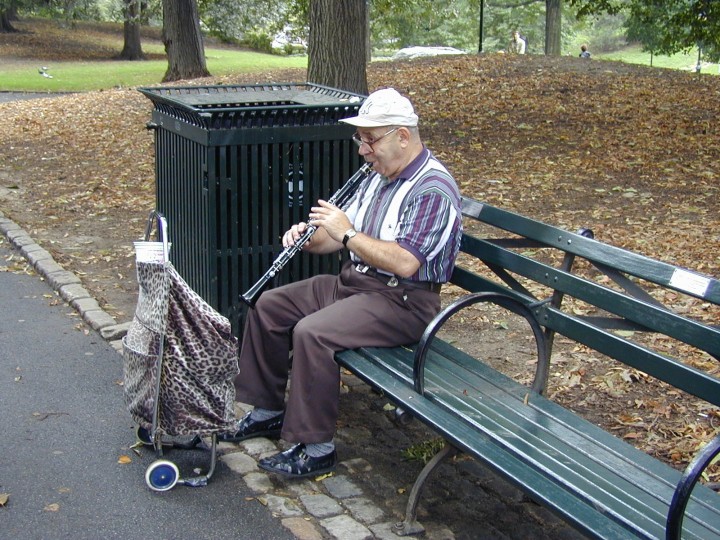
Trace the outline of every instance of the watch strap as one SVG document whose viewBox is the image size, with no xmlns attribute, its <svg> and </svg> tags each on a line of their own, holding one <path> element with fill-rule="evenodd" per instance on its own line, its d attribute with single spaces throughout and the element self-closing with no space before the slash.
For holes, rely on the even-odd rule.
<svg viewBox="0 0 720 540">
<path fill-rule="evenodd" d="M 347 231 L 346 232 L 342 240 L 342 242 L 343 246 L 347 247 L 347 244 L 350 239 L 354 237 L 357 233 L 357 231 L 353 228 L 352 228 Z"/>
</svg>

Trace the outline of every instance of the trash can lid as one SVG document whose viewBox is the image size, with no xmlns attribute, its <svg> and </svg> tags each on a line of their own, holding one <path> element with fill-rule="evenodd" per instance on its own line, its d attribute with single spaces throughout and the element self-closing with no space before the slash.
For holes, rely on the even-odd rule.
<svg viewBox="0 0 720 540">
<path fill-rule="evenodd" d="M 215 110 L 245 109 L 258 107 L 264 109 L 275 107 L 285 108 L 295 106 L 300 108 L 338 106 L 346 106 L 350 104 L 361 104 L 365 96 L 309 83 L 281 83 L 268 85 L 238 85 L 159 87 L 139 88 L 139 90 L 155 103 L 163 102 L 197 112 L 210 109 Z"/>
</svg>

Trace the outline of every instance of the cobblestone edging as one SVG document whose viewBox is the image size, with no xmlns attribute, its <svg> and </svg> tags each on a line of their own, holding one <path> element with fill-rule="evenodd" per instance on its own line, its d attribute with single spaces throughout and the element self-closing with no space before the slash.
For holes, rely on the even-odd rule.
<svg viewBox="0 0 720 540">
<path fill-rule="evenodd" d="M 232 470 L 243 477 L 246 484 L 256 495 L 257 500 L 268 507 L 297 538 L 304 540 L 326 539 L 351 540 L 379 539 L 386 540 L 402 538 L 392 532 L 393 522 L 362 488 L 352 481 L 353 474 L 371 472 L 372 464 L 361 458 L 341 462 L 333 475 L 316 479 L 293 480 L 267 474 L 257 467 L 257 460 L 278 452 L 278 445 L 267 439 L 259 438 L 238 443 L 219 443 L 219 450 L 222 455 L 221 460 Z M 448 529 L 434 529 L 426 533 L 425 538 L 436 539 L 453 539 L 453 535 Z M 244 414 L 246 407 L 238 403 L 238 415 Z"/>
<path fill-rule="evenodd" d="M 34 242 L 27 232 L 0 212 L 0 230 L 11 244 L 17 248 L 21 254 L 41 277 L 70 305 L 79 313 L 85 323 L 100 333 L 103 338 L 111 342 L 119 341 L 127 331 L 129 323 L 117 324 L 115 320 L 101 308 L 97 302 L 81 284 L 81 280 L 73 273 L 64 269 L 55 261 L 50 253 Z M 117 343 L 113 345 L 117 349 Z"/>
<path fill-rule="evenodd" d="M 246 484 L 256 495 L 257 501 L 267 506 L 299 540 L 367 540 L 371 539 L 386 540 L 402 538 L 392 532 L 393 521 L 371 498 L 372 494 L 365 493 L 352 479 L 353 474 L 372 471 L 372 465 L 364 459 L 355 459 L 341 462 L 333 475 L 318 481 L 313 479 L 297 480 L 286 480 L 276 475 L 269 475 L 257 467 L 257 460 L 278 452 L 281 448 L 270 440 L 259 437 L 239 444 L 225 443 L 218 444 L 220 458 L 232 471 L 241 476 Z M 36 244 L 29 234 L 0 211 L 0 231 L 59 296 L 77 311 L 85 323 L 99 333 L 118 353 L 122 353 L 121 339 L 128 331 L 130 323 L 118 324 L 97 302 L 82 285 L 78 277 L 60 266 L 48 251 Z M 429 525 L 424 537 L 430 540 L 451 540 L 455 537 L 447 528 L 434 526 Z M 246 406 L 237 404 L 238 417 L 245 413 Z M 352 387 L 355 382 L 348 381 Z"/>
</svg>

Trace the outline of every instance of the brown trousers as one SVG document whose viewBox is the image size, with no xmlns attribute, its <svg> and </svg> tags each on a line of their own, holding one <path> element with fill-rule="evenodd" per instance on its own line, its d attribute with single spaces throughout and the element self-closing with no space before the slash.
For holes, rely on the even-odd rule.
<svg viewBox="0 0 720 540">
<path fill-rule="evenodd" d="M 388 286 L 380 280 L 357 272 L 350 263 L 346 263 L 338 276 L 321 275 L 264 292 L 253 309 L 248 312 L 239 359 L 240 372 L 235 381 L 237 400 L 265 409 L 286 411 L 282 435 L 287 442 L 318 443 L 331 441 L 335 432 L 339 406 L 340 372 L 333 355 L 336 351 L 364 346 L 391 347 L 417 342 L 428 324 L 440 309 L 439 294 L 427 290 Z M 285 405 L 285 392 L 289 376 L 292 349 L 292 375 L 287 403 Z"/>
</svg>

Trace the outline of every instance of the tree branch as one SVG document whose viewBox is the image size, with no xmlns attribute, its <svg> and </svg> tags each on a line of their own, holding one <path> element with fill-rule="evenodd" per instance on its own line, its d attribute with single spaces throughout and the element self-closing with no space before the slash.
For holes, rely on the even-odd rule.
<svg viewBox="0 0 720 540">
<path fill-rule="evenodd" d="M 487 2 L 487 7 L 492 8 L 508 9 L 513 8 L 523 7 L 531 5 L 535 3 L 543 2 L 546 0 L 522 0 L 520 1 L 511 3 L 499 4 L 494 3 L 490 2 Z"/>
</svg>

